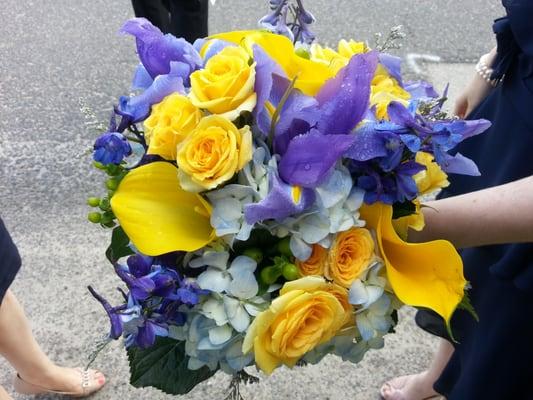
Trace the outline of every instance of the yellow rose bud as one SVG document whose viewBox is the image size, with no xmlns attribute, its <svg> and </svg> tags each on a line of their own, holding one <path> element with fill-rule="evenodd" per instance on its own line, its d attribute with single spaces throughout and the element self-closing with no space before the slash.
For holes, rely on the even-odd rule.
<svg viewBox="0 0 533 400">
<path fill-rule="evenodd" d="M 286 284 L 276 299 L 272 303 L 269 308 L 258 315 L 250 326 L 243 342 L 243 352 L 247 353 L 253 350 L 257 366 L 264 372 L 269 374 L 281 364 L 293 367 L 301 357 L 319 345 L 328 341 L 336 335 L 345 322 L 346 313 L 342 305 L 334 294 L 323 289 L 321 285 L 309 281 L 316 277 L 306 277 Z M 326 284 L 322 279 L 322 284 Z"/>
<path fill-rule="evenodd" d="M 447 175 L 434 160 L 433 156 L 431 154 L 424 152 L 417 152 L 415 160 L 416 162 L 425 166 L 426 170 L 421 171 L 415 175 L 413 177 L 416 183 L 420 194 L 428 194 L 434 192 L 439 189 L 449 186 L 449 182 L 447 178 Z"/>
<path fill-rule="evenodd" d="M 325 276 L 339 285 L 349 289 L 354 280 L 358 279 L 367 269 L 375 257 L 374 250 L 374 241 L 369 231 L 364 228 L 353 228 L 349 230 L 338 234 L 330 250 L 328 264 L 325 272 Z"/>
<path fill-rule="evenodd" d="M 148 146 L 147 154 L 156 154 L 168 160 L 176 160 L 177 146 L 196 126 L 202 117 L 202 112 L 189 101 L 188 97 L 175 93 L 164 98 L 162 102 L 152 106 L 152 111 L 150 117 L 144 122 L 145 130 L 145 136 Z"/>
<path fill-rule="evenodd" d="M 196 128 L 178 147 L 177 159 L 179 180 L 183 189 L 190 192 L 198 192 L 215 188 L 219 185 L 229 180 L 252 159 L 252 137 L 250 129 L 246 126 L 239 130 L 232 122 L 220 116 L 213 115 L 204 118 L 200 121 Z"/>
<path fill-rule="evenodd" d="M 190 97 L 193 104 L 202 109 L 206 109 L 212 113 L 223 116 L 234 121 L 239 115 L 241 111 L 252 111 L 256 104 L 256 95 L 254 91 L 255 77 L 255 63 L 249 65 L 250 56 L 243 47 L 228 46 L 207 61 L 204 69 L 196 71 L 190 75 L 191 89 Z"/>
<path fill-rule="evenodd" d="M 327 260 L 327 250 L 318 244 L 314 244 L 313 247 L 311 256 L 305 261 L 296 260 L 296 265 L 299 271 L 302 276 L 323 275 L 324 273 L 325 267 Z"/>
</svg>

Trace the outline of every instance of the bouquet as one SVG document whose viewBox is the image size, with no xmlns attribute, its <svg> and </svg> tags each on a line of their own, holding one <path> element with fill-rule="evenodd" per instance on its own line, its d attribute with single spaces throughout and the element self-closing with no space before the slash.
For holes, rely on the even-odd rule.
<svg viewBox="0 0 533 400">
<path fill-rule="evenodd" d="M 114 231 L 106 254 L 124 285 L 122 305 L 113 306 L 90 286 L 91 293 L 104 307 L 111 321 L 110 340 L 123 337 L 130 361 L 132 385 L 154 386 L 170 394 L 184 394 L 220 370 L 240 380 L 251 380 L 244 369 L 252 365 L 268 375 L 278 368 L 317 363 L 328 353 L 357 364 L 368 350 L 383 348 L 385 335 L 394 331 L 398 310 L 403 304 L 435 310 L 448 324 L 455 309 L 468 306 L 461 259 L 451 244 L 445 241 L 414 244 L 406 243 L 407 229 L 423 229 L 420 199 L 448 185 L 447 173 L 479 175 L 475 163 L 460 154 L 448 154 L 458 143 L 489 128 L 488 120 L 466 121 L 448 117 L 441 109 L 447 95 L 439 96 L 428 82 L 403 82 L 398 58 L 360 42 L 341 40 L 335 49 L 318 45 L 308 26 L 315 20 L 299 1 L 271 0 L 271 12 L 260 21 L 266 30 L 227 32 L 189 43 L 161 32 L 143 18 L 127 21 L 121 31 L 134 36 L 140 61 L 133 80 L 134 95 L 121 97 L 113 111 L 109 127 L 94 143 L 95 166 L 108 174 L 106 197 L 89 199 L 89 204 L 100 209 L 89 214 L 90 220 Z"/>
</svg>

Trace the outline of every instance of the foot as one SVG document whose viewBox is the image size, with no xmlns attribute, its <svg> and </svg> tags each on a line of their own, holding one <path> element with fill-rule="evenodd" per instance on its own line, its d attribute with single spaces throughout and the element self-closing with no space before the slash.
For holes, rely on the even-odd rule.
<svg viewBox="0 0 533 400">
<path fill-rule="evenodd" d="M 383 399 L 388 400 L 425 400 L 439 397 L 439 395 L 433 388 L 434 380 L 429 378 L 427 371 L 418 374 L 403 376 L 395 378 L 385 383 L 381 388 L 380 393 Z"/>
<path fill-rule="evenodd" d="M 55 367 L 49 371 L 45 375 L 31 378 L 17 375 L 14 382 L 14 386 L 16 391 L 23 394 L 27 394 L 56 393 L 68 395 L 74 397 L 85 397 L 101 389 L 106 382 L 105 377 L 102 373 L 96 370 L 91 370 L 85 371 L 80 368 L 69 368 Z"/>
</svg>

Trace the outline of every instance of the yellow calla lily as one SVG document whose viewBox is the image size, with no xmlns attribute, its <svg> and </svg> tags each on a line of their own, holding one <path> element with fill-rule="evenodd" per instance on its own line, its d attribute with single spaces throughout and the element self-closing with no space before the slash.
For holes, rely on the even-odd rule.
<svg viewBox="0 0 533 400">
<path fill-rule="evenodd" d="M 163 162 L 155 162 L 134 169 L 125 176 L 111 200 L 111 207 L 125 232 L 138 250 L 144 254 L 153 256 L 175 251 L 194 251 L 204 246 L 211 241 L 214 236 L 213 230 L 210 224 L 210 205 L 199 195 L 184 191 L 179 185 L 177 168 L 169 163 Z"/>
<path fill-rule="evenodd" d="M 330 69 L 327 65 L 298 56 L 295 52 L 293 44 L 287 37 L 260 30 L 254 30 L 250 31 L 239 31 L 216 34 L 210 37 L 212 39 L 218 39 L 244 46 L 251 54 L 253 45 L 257 44 L 273 59 L 278 63 L 290 79 L 298 78 L 296 82 L 295 87 L 299 89 L 304 93 L 311 96 L 315 96 L 326 81 L 334 76 L 335 72 Z M 201 55 L 209 45 L 209 41 L 201 51 Z"/>
<path fill-rule="evenodd" d="M 408 243 L 403 241 L 394 230 L 392 222 L 392 206 L 377 203 L 370 206 L 365 205 L 361 209 L 361 218 L 367 222 L 367 227 L 374 229 L 377 234 L 377 241 L 385 262 L 388 279 L 394 292 L 401 301 L 408 305 L 429 308 L 439 314 L 448 324 L 453 313 L 463 298 L 466 281 L 463 274 L 463 267 L 461 258 L 452 244 L 444 240 L 440 240 L 424 243 Z"/>
</svg>

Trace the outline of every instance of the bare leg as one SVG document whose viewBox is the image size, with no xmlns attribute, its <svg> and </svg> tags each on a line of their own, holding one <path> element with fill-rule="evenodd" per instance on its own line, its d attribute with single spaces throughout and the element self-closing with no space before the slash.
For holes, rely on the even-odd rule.
<svg viewBox="0 0 533 400">
<path fill-rule="evenodd" d="M 14 400 L 10 396 L 1 385 L 0 387 L 0 400 Z"/>
<path fill-rule="evenodd" d="M 74 369 L 58 367 L 44 353 L 33 337 L 29 323 L 21 306 L 12 292 L 8 289 L 0 307 L 0 354 L 4 356 L 26 382 L 48 389 L 71 392 L 80 392 L 80 373 Z M 94 376 L 98 383 L 103 385 L 105 378 L 101 373 Z"/>
<path fill-rule="evenodd" d="M 384 384 L 381 390 L 381 396 L 386 400 L 423 400 L 437 395 L 433 388 L 434 382 L 438 379 L 453 353 L 454 348 L 448 341 L 441 339 L 438 350 L 433 359 L 429 369 L 418 374 L 394 378 L 390 381 Z"/>
</svg>

